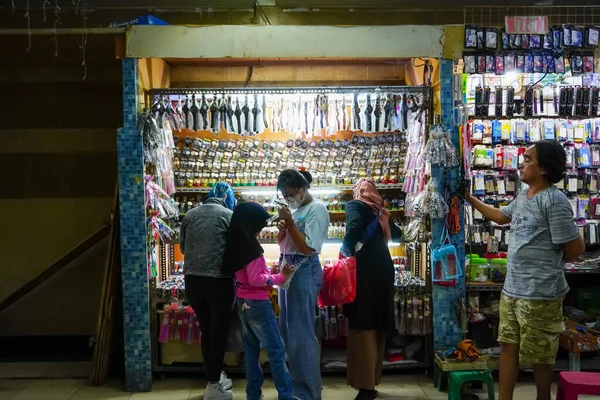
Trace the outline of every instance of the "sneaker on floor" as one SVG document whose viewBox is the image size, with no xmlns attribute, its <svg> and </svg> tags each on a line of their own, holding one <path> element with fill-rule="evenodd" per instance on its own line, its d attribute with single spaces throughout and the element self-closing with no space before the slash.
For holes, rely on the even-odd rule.
<svg viewBox="0 0 600 400">
<path fill-rule="evenodd" d="M 225 372 L 221 372 L 220 380 L 219 382 L 221 386 L 224 390 L 229 390 L 231 389 L 233 385 L 233 381 L 229 378 L 227 376 Z"/>
<path fill-rule="evenodd" d="M 219 382 L 216 384 L 210 384 L 206 387 L 204 395 L 204 400 L 233 400 L 233 393 L 229 390 L 223 389 Z"/>
</svg>

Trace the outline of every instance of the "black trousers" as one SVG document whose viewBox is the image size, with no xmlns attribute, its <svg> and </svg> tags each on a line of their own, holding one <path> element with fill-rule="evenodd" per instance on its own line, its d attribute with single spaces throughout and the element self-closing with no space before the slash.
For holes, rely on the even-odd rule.
<svg viewBox="0 0 600 400">
<path fill-rule="evenodd" d="M 228 339 L 231 310 L 235 299 L 235 288 L 233 279 L 211 278 L 185 275 L 185 286 L 186 296 L 198 319 L 201 335 L 201 344 L 207 380 L 212 383 L 219 382 Z"/>
</svg>

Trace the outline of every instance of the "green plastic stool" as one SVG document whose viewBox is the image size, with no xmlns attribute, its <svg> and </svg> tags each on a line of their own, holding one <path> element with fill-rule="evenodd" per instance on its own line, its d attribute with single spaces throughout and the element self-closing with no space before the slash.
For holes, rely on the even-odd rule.
<svg viewBox="0 0 600 400">
<path fill-rule="evenodd" d="M 495 400 L 494 382 L 492 374 L 490 370 L 480 370 L 478 371 L 448 371 L 448 383 L 449 387 L 448 394 L 448 400 L 461 400 L 462 387 L 465 383 L 474 381 L 486 383 L 488 390 L 488 400 Z"/>
</svg>

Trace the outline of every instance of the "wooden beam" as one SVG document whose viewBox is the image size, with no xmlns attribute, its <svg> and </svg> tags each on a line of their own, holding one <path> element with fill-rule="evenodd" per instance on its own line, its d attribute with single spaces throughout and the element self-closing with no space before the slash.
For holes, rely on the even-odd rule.
<svg viewBox="0 0 600 400">
<path fill-rule="evenodd" d="M 212 66 L 208 65 L 198 66 L 183 65 L 171 67 L 171 87 L 226 87 L 249 86 L 308 86 L 375 85 L 395 85 L 404 83 L 405 73 L 405 63 L 398 63 L 392 62 L 388 64 L 370 64 L 364 63 L 349 65 L 334 65 L 310 64 L 290 65 L 286 63 L 279 65 L 264 65 L 260 67 L 250 66 Z"/>
<path fill-rule="evenodd" d="M 72 262 L 97 244 L 109 234 L 111 225 L 104 225 L 68 253 L 39 274 L 19 289 L 5 299 L 0 304 L 0 314 L 11 306 L 59 272 Z"/>
</svg>

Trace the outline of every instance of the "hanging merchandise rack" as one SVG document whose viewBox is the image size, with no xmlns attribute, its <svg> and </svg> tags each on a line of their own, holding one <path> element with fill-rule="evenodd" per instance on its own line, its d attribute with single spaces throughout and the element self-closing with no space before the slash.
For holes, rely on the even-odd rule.
<svg viewBox="0 0 600 400">
<path fill-rule="evenodd" d="M 160 128 L 173 133 L 174 204 L 180 211 L 179 221 L 169 220 L 173 233 L 157 253 L 157 278 L 151 280 L 151 306 L 156 314 L 152 319 L 153 355 L 153 371 L 161 376 L 169 372 L 197 371 L 198 358 L 190 360 L 190 353 L 200 354 L 198 328 L 190 325 L 195 317 L 186 305 L 183 275 L 184 263 L 178 245 L 178 231 L 183 215 L 198 204 L 217 182 L 225 181 L 231 184 L 239 202 L 252 201 L 260 203 L 271 213 L 276 211 L 275 202 L 279 195 L 276 189 L 278 170 L 306 168 L 313 176 L 310 193 L 328 207 L 331 221 L 322 256 L 322 263 L 335 256 L 345 234 L 345 204 L 352 199 L 353 184 L 360 177 L 370 177 L 375 180 L 394 223 L 405 225 L 405 167 L 410 138 L 417 138 L 424 146 L 432 114 L 431 87 L 381 86 L 359 87 L 284 88 L 158 89 L 148 91 L 147 104 L 153 104 L 146 112 Z M 396 267 L 397 285 L 396 308 L 404 312 L 398 316 L 397 326 L 406 326 L 406 315 L 417 318 L 403 331 L 406 339 L 389 343 L 390 355 L 383 369 L 430 369 L 432 357 L 431 288 L 428 234 L 422 231 L 405 252 L 405 243 L 392 242 L 388 244 Z M 345 351 L 340 360 L 328 362 L 347 336 L 340 307 L 316 309 L 317 333 L 323 342 L 322 372 L 345 371 Z M 274 227 L 266 227 L 260 235 L 268 264 L 276 263 L 278 254 Z M 227 372 L 244 372 L 238 355 L 226 355 Z M 408 345 L 407 356 L 391 351 Z M 414 177 L 418 174 L 413 167 L 408 174 Z M 192 105 L 196 116 L 189 114 Z"/>
<path fill-rule="evenodd" d="M 356 86 L 354 87 L 343 86 L 339 87 L 263 87 L 241 88 L 180 88 L 158 89 L 152 89 L 148 92 L 151 97 L 158 96 L 169 96 L 203 94 L 207 95 L 222 94 L 240 95 L 261 94 L 272 94 L 276 95 L 289 94 L 339 94 L 368 93 L 396 93 L 403 94 L 407 93 L 412 94 L 421 94 L 430 93 L 431 88 L 426 86 Z"/>
</svg>

